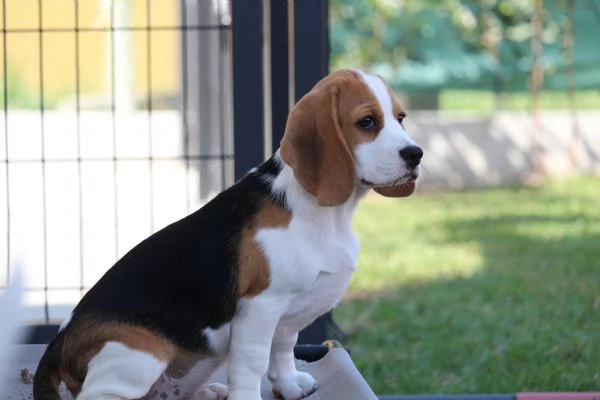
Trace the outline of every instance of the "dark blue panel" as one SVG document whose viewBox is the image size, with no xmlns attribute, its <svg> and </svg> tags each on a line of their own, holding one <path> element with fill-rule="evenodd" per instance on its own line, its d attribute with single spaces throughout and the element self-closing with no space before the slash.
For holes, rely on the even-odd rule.
<svg viewBox="0 0 600 400">
<path fill-rule="evenodd" d="M 235 180 L 240 179 L 249 169 L 264 161 L 264 142 L 263 138 L 264 126 L 263 97 L 263 75 L 262 42 L 263 35 L 262 0 L 231 1 L 233 47 L 232 51 L 233 65 L 233 104 L 235 168 Z"/>
<path fill-rule="evenodd" d="M 271 70 L 272 80 L 271 84 L 272 90 L 272 138 L 273 152 L 278 148 L 284 132 L 289 111 L 289 92 L 288 87 L 289 83 L 288 62 L 289 41 L 288 36 L 288 2 L 281 0 L 271 1 Z"/>
<path fill-rule="evenodd" d="M 296 101 L 310 90 L 315 83 L 329 73 L 329 47 L 328 24 L 328 5 L 327 0 L 304 0 L 295 2 L 295 78 Z"/>
</svg>

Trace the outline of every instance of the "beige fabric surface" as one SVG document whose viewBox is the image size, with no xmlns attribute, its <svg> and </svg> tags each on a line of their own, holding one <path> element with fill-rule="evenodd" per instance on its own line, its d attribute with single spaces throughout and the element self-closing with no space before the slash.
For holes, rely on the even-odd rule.
<svg viewBox="0 0 600 400">
<path fill-rule="evenodd" d="M 356 368 L 347 352 L 342 349 L 335 348 L 329 351 L 327 355 L 319 361 L 308 363 L 297 360 L 297 366 L 299 370 L 311 373 L 318 383 L 318 390 L 306 399 L 312 400 L 377 400 L 377 397 L 370 388 Z M 0 400 L 27 400 L 32 399 L 31 391 L 32 387 L 31 383 L 24 383 L 21 377 L 21 370 L 27 368 L 33 373 L 44 350 L 45 345 L 17 345 L 15 350 L 16 355 L 13 360 L 10 360 L 12 367 L 8 369 L 7 376 L 0 376 Z M 269 384 L 263 379 L 263 400 L 273 400 L 274 398 L 270 392 Z M 214 375 L 215 380 L 219 382 L 225 382 L 225 372 L 221 369 Z M 63 399 L 73 399 L 61 385 Z M 7 362 L 0 354 L 0 362 Z"/>
</svg>

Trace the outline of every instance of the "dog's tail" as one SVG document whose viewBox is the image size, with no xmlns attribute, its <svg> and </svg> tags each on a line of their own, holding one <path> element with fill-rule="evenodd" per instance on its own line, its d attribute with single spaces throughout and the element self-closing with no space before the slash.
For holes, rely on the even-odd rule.
<svg viewBox="0 0 600 400">
<path fill-rule="evenodd" d="M 59 369 L 59 359 L 60 355 L 59 344 L 62 339 L 60 333 L 59 336 L 50 342 L 38 365 L 34 378 L 33 385 L 33 400 L 60 400 L 59 389 L 58 389 L 61 379 Z"/>
</svg>

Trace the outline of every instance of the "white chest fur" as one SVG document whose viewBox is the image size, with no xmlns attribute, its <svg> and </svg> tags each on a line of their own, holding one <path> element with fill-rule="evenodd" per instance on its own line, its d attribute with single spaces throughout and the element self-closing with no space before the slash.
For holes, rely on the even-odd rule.
<svg viewBox="0 0 600 400">
<path fill-rule="evenodd" d="M 281 319 L 299 329 L 330 309 L 338 302 L 347 289 L 352 273 L 355 269 L 359 250 L 358 240 L 352 231 L 351 220 L 353 207 L 343 208 L 322 209 L 316 213 L 294 216 L 286 228 L 264 229 L 258 232 L 256 236 L 269 262 L 271 273 L 271 283 L 265 294 L 272 295 L 288 303 L 288 307 Z"/>
<path fill-rule="evenodd" d="M 285 311 L 281 314 L 281 321 L 291 330 L 299 330 L 330 309 L 339 301 L 347 289 L 352 273 L 355 269 L 359 251 L 359 242 L 352 229 L 352 219 L 356 206 L 365 193 L 357 190 L 345 203 L 331 207 L 321 207 L 313 196 L 309 195 L 296 179 L 293 170 L 286 164 L 281 161 L 277 152 L 274 160 L 281 162 L 282 170 L 272 182 L 273 195 L 282 195 L 286 201 L 286 205 L 291 211 L 292 217 L 287 227 L 279 228 L 265 228 L 258 231 L 255 238 L 260 245 L 268 261 L 270 269 L 270 284 L 267 290 L 260 295 L 270 298 L 284 305 Z"/>
</svg>

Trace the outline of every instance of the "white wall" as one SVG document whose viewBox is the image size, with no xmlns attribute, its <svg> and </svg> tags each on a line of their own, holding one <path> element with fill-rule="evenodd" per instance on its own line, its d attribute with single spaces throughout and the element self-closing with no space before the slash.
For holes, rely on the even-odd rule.
<svg viewBox="0 0 600 400">
<path fill-rule="evenodd" d="M 406 129 L 424 149 L 425 155 L 423 160 L 424 172 L 421 187 L 425 189 L 456 189 L 484 187 L 519 182 L 524 176 L 532 171 L 532 155 L 531 116 L 527 113 L 516 113 L 504 112 L 482 117 L 445 115 L 438 112 L 413 112 L 405 121 Z M 572 120 L 568 112 L 553 112 L 540 113 L 541 141 L 544 168 L 550 176 L 563 176 L 577 172 L 600 173 L 600 113 L 592 111 L 578 112 L 578 124 L 581 139 L 575 147 L 577 163 L 573 164 L 569 155 L 572 137 Z"/>
</svg>

